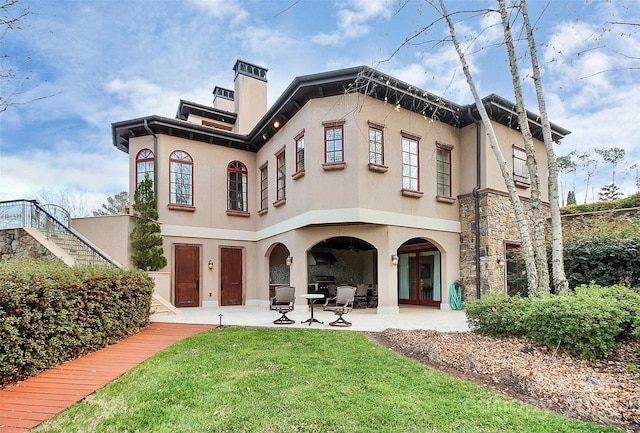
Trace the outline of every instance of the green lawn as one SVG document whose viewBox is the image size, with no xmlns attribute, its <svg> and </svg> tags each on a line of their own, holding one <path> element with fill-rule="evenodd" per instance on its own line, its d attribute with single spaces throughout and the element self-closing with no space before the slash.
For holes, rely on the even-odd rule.
<svg viewBox="0 0 640 433">
<path fill-rule="evenodd" d="M 457 432 L 610 432 L 619 431 L 568 419 L 507 398 L 471 383 L 455 379 L 371 342 L 362 333 L 315 330 L 225 327 L 194 336 L 170 347 L 73 407 L 36 428 L 35 432 L 320 432 Z"/>
</svg>

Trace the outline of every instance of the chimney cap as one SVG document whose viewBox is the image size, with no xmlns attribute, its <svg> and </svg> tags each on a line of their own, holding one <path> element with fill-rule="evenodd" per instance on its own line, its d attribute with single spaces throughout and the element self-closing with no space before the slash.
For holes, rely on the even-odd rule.
<svg viewBox="0 0 640 433">
<path fill-rule="evenodd" d="M 234 65 L 233 69 L 236 74 L 236 79 L 239 73 L 240 74 L 246 75 L 266 82 L 267 80 L 266 74 L 269 69 L 238 59 Z"/>
</svg>

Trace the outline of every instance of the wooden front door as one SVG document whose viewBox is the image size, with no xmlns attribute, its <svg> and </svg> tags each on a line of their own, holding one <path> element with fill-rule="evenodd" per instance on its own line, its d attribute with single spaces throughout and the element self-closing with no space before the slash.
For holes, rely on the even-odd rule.
<svg viewBox="0 0 640 433">
<path fill-rule="evenodd" d="M 224 306 L 231 305 L 242 305 L 243 301 L 243 287 L 242 283 L 243 279 L 243 253 L 241 249 L 223 248 L 221 251 L 221 280 L 220 284 L 221 296 L 220 305 Z"/>
<path fill-rule="evenodd" d="M 192 245 L 175 245 L 175 286 L 174 303 L 176 307 L 198 307 L 200 304 L 200 260 L 199 247 Z"/>
</svg>

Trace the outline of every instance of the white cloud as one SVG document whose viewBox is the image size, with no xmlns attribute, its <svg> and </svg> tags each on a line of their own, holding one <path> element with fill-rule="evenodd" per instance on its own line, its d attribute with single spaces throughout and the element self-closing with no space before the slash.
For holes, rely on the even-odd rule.
<svg viewBox="0 0 640 433">
<path fill-rule="evenodd" d="M 128 190 L 128 156 L 105 144 L 102 148 L 82 151 L 75 142 L 62 142 L 53 145 L 49 148 L 11 154 L 4 154 L 0 160 L 0 172 L 2 179 L 0 186 L 0 200 L 29 199 L 37 197 L 43 190 L 56 191 L 72 191 L 81 192 L 89 211 L 97 208 L 106 201 L 107 197 L 124 190 Z"/>
<path fill-rule="evenodd" d="M 322 32 L 312 37 L 312 41 L 320 45 L 328 46 L 341 44 L 349 39 L 354 39 L 368 34 L 372 30 L 369 22 L 378 19 L 389 19 L 393 12 L 391 8 L 391 3 L 387 0 L 348 0 L 343 8 L 339 9 L 337 13 L 337 28 L 329 33 Z"/>
<path fill-rule="evenodd" d="M 231 18 L 231 23 L 238 24 L 244 21 L 249 17 L 249 13 L 242 7 L 242 3 L 236 0 L 188 0 L 200 9 L 205 11 L 210 15 L 217 18 Z"/>
</svg>

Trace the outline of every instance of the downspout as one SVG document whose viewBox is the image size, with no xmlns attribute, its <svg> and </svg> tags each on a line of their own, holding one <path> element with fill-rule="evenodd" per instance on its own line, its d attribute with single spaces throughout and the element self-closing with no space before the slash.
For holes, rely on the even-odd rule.
<svg viewBox="0 0 640 433">
<path fill-rule="evenodd" d="M 479 191 L 481 187 L 481 119 L 477 119 L 472 115 L 471 106 L 468 109 L 468 116 L 476 126 L 476 185 L 473 190 L 475 218 L 475 256 L 476 278 L 476 298 L 481 299 L 481 294 L 480 261 L 480 214 Z"/>
<path fill-rule="evenodd" d="M 153 191 L 154 193 L 154 198 L 157 202 L 158 198 L 157 193 L 157 188 L 156 186 L 158 177 L 157 150 L 158 145 L 157 144 L 157 135 L 152 131 L 148 125 L 147 119 L 145 117 L 144 122 L 144 127 L 148 133 L 152 135 L 153 137 L 154 169 L 153 167 L 154 179 Z"/>
</svg>

